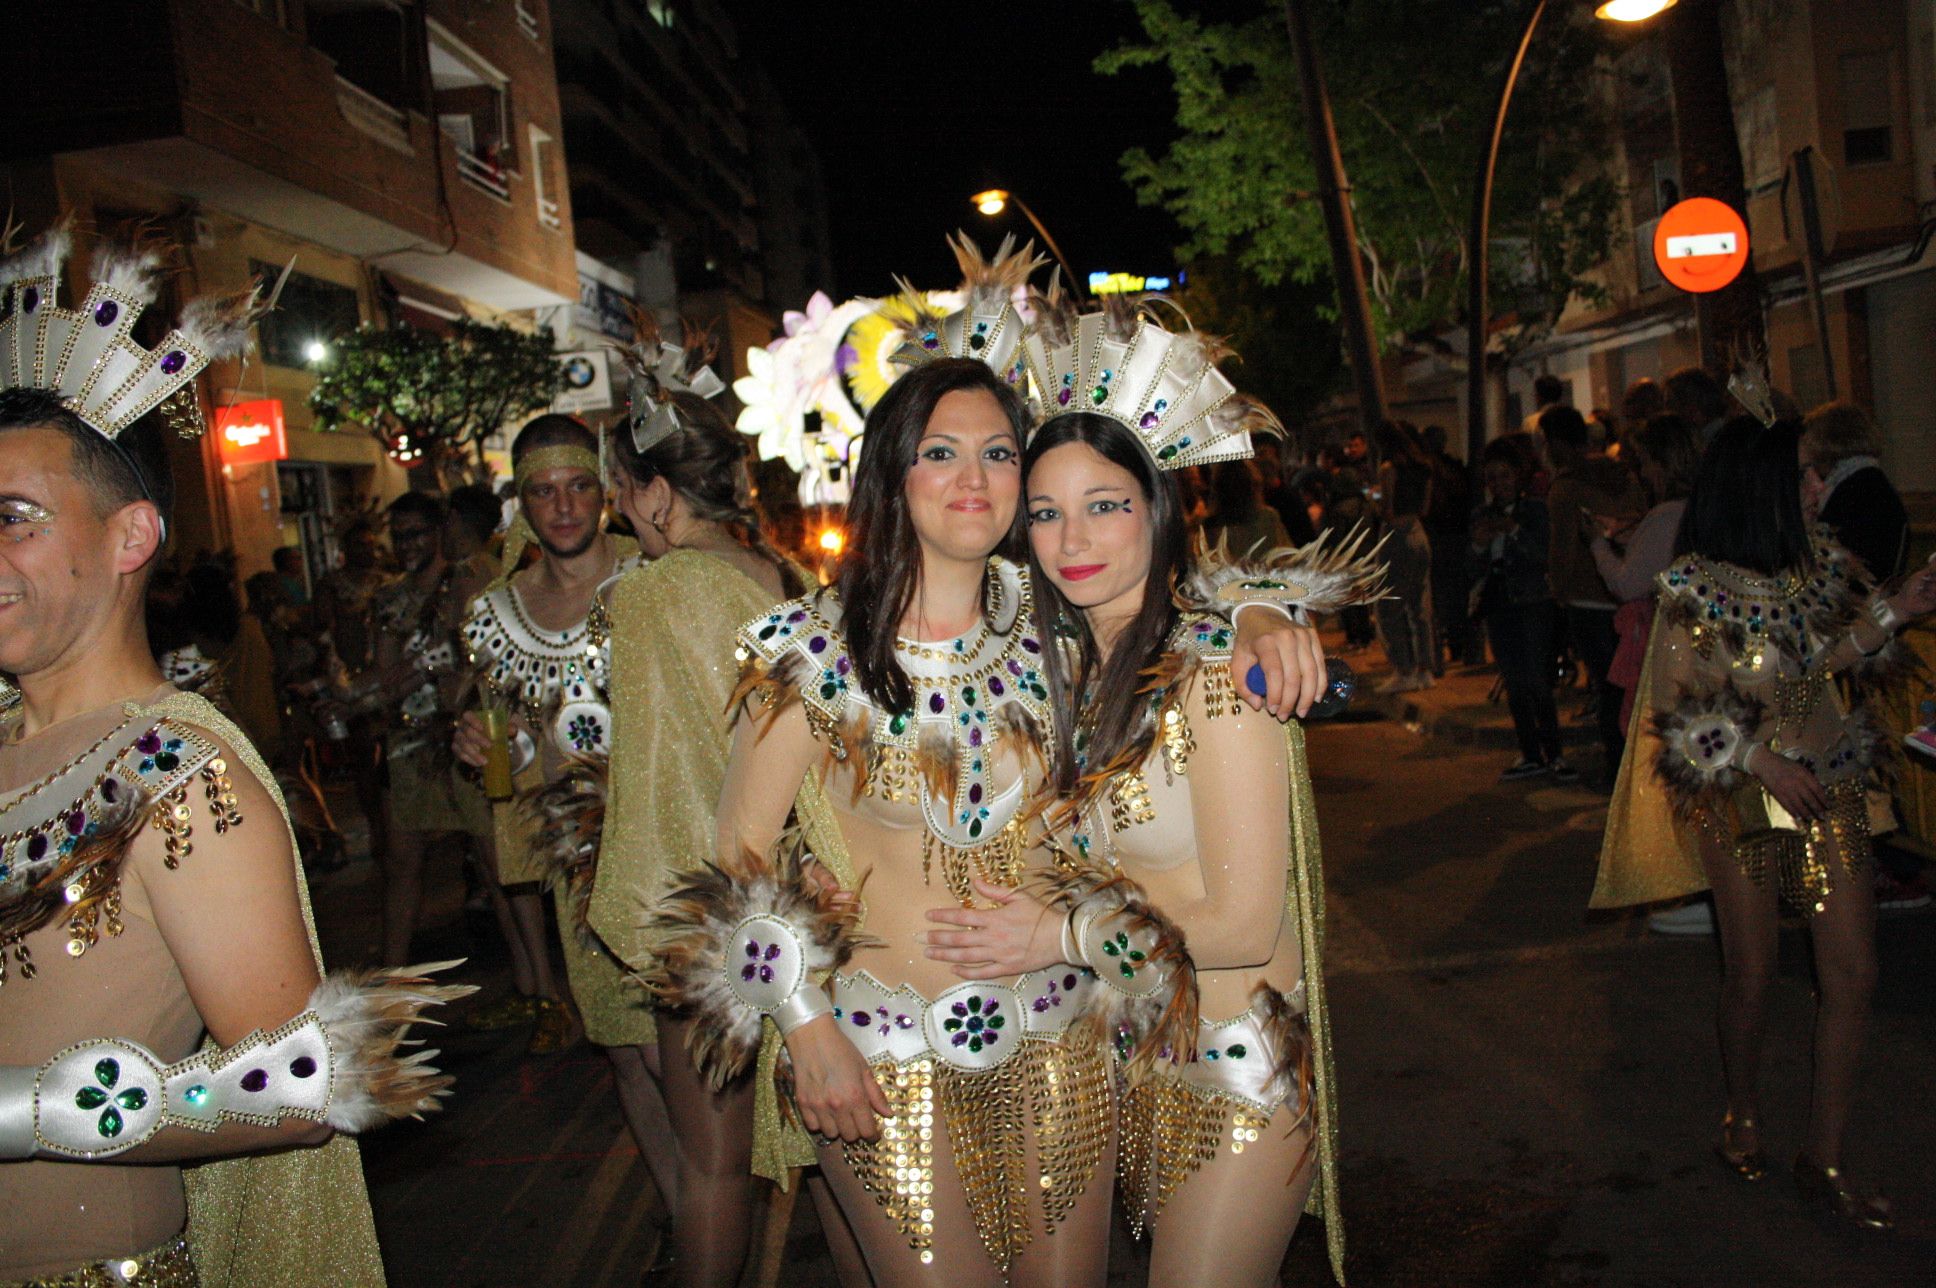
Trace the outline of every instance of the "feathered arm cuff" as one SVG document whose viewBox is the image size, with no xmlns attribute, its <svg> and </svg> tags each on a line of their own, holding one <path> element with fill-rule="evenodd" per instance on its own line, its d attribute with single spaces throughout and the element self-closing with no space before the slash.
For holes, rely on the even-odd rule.
<svg viewBox="0 0 1936 1288">
<path fill-rule="evenodd" d="M 832 1009 L 820 981 L 846 964 L 856 950 L 873 942 L 860 934 L 858 903 L 835 900 L 835 894 L 807 876 L 796 847 L 783 842 L 772 866 L 749 856 L 736 872 L 708 862 L 667 893 L 649 924 L 660 944 L 656 962 L 642 977 L 666 1008 L 690 1015 L 693 1025 L 689 1048 L 695 1065 L 715 1088 L 722 1088 L 748 1069 L 759 1054 L 763 1018 L 772 1017 L 783 1036 Z"/>
<path fill-rule="evenodd" d="M 1370 533 L 1361 527 L 1331 547 L 1329 530 L 1307 545 L 1233 557 L 1225 544 L 1201 552 L 1195 572 L 1178 585 L 1174 599 L 1179 609 L 1234 617 L 1243 607 L 1255 604 L 1275 605 L 1303 624 L 1315 615 L 1335 612 L 1346 606 L 1372 603 L 1385 596 L 1387 565 L 1378 557 L 1384 541 L 1365 549 Z"/>
<path fill-rule="evenodd" d="M 138 1042 L 103 1038 L 72 1045 L 37 1068 L 0 1068 L 0 1160 L 40 1156 L 87 1162 L 110 1158 L 139 1147 L 169 1126 L 211 1133 L 230 1120 L 270 1127 L 289 1117 L 327 1123 L 338 1132 L 356 1133 L 394 1119 L 434 1111 L 453 1080 L 430 1065 L 436 1049 L 403 1054 L 410 1025 L 423 1021 L 424 1010 L 476 991 L 472 985 L 432 985 L 427 976 L 457 963 L 330 974 L 313 990 L 306 1011 L 269 1033 L 253 1032 L 231 1048 L 207 1047 L 185 1060 L 167 1066 Z"/>
<path fill-rule="evenodd" d="M 1706 694 L 1685 694 L 1672 710 L 1655 714 L 1655 727 L 1662 745 L 1654 763 L 1659 779 L 1683 809 L 1731 791 L 1746 779 L 1750 754 L 1758 745 L 1751 738 L 1762 722 L 1763 704 L 1729 688 Z"/>
<path fill-rule="evenodd" d="M 588 920 L 589 906 L 594 886 L 608 796 L 609 765 L 605 756 L 577 757 L 559 778 L 540 787 L 520 801 L 520 808 L 535 826 L 532 855 L 547 887 L 567 903 L 570 925 L 580 944 L 592 948 L 599 941 Z"/>
<path fill-rule="evenodd" d="M 1074 871 L 1059 870 L 1051 880 L 1050 895 L 1068 911 L 1063 930 L 1063 955 L 1069 962 L 1087 966 L 1106 987 L 1089 990 L 1076 1024 L 1100 1038 L 1120 1044 L 1133 1075 L 1157 1061 L 1182 1062 L 1193 1057 L 1198 1014 L 1198 995 L 1195 971 L 1182 931 L 1153 905 L 1139 884 L 1124 874 L 1085 866 Z"/>
</svg>

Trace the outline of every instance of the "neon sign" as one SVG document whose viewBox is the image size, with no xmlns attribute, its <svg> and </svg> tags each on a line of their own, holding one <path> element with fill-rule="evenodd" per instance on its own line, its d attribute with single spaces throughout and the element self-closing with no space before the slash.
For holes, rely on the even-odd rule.
<svg viewBox="0 0 1936 1288">
<path fill-rule="evenodd" d="M 222 463 L 229 465 L 264 464 L 288 459 L 288 449 L 282 402 L 276 399 L 264 399 L 230 405 L 217 410 L 214 422 Z"/>
<path fill-rule="evenodd" d="M 1162 291 L 1181 284 L 1183 276 L 1180 272 L 1175 279 L 1165 276 L 1142 276 L 1121 272 L 1108 272 L 1096 271 L 1089 274 L 1088 285 L 1091 294 L 1099 296 L 1113 294 L 1139 293 L 1147 291 Z"/>
</svg>

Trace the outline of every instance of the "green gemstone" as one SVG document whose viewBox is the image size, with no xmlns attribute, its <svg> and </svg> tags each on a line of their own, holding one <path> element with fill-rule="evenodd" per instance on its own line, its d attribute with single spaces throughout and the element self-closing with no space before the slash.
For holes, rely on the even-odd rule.
<svg viewBox="0 0 1936 1288">
<path fill-rule="evenodd" d="M 1139 950 L 1131 949 L 1128 954 L 1129 960 L 1139 962 L 1145 960 L 1145 954 Z"/>
<path fill-rule="evenodd" d="M 966 704 L 972 706 L 976 703 L 976 690 L 972 687 L 964 688 L 962 696 Z"/>
<path fill-rule="evenodd" d="M 173 753 L 164 751 L 155 755 L 155 762 L 158 768 L 164 772 L 171 771 L 179 765 L 179 757 Z"/>
<path fill-rule="evenodd" d="M 103 1058 L 97 1062 L 94 1072 L 97 1079 L 102 1086 L 109 1088 L 115 1087 L 120 1073 L 118 1061 L 112 1058 Z"/>
<path fill-rule="evenodd" d="M 980 1008 L 982 999 L 977 996 L 971 995 L 968 1000 L 967 1004 L 970 1011 L 976 1011 Z"/>
<path fill-rule="evenodd" d="M 982 834 L 983 828 L 983 823 L 978 819 L 969 824 L 968 830 L 971 837 L 978 837 Z"/>
<path fill-rule="evenodd" d="M 1107 390 L 1106 386 L 1098 385 L 1092 389 L 1091 394 L 1092 403 L 1099 406 L 1107 399 Z"/>
<path fill-rule="evenodd" d="M 983 1040 L 979 1037 L 971 1037 L 967 1044 L 969 1048 L 972 1052 L 980 1052 L 983 1048 Z"/>
<path fill-rule="evenodd" d="M 1135 972 L 1135 968 L 1126 961 L 1119 965 L 1120 972 L 1125 979 L 1133 979 Z"/>
<path fill-rule="evenodd" d="M 1005 1017 L 998 1014 L 988 1019 L 987 1023 L 987 1027 L 991 1029 L 1000 1029 L 1005 1027 Z"/>
<path fill-rule="evenodd" d="M 820 688 L 820 693 L 823 699 L 831 700 L 838 693 L 838 686 L 834 683 L 831 682 L 823 684 Z"/>
<path fill-rule="evenodd" d="M 903 733 L 907 728 L 910 722 L 910 714 L 904 711 L 893 714 L 889 724 L 889 732 L 895 735 Z"/>
<path fill-rule="evenodd" d="M 115 1096 L 115 1102 L 122 1108 L 132 1112 L 144 1109 L 148 1103 L 148 1097 L 146 1091 L 140 1088 L 129 1088 L 122 1091 Z"/>
<path fill-rule="evenodd" d="M 81 1088 L 76 1095 L 76 1106 L 83 1110 L 92 1110 L 98 1108 L 107 1103 L 108 1097 L 107 1093 L 99 1088 L 90 1086 Z"/>
<path fill-rule="evenodd" d="M 1109 941 L 1105 941 L 1102 947 L 1105 954 L 1113 956 L 1118 955 L 1119 950 L 1113 942 Z"/>
<path fill-rule="evenodd" d="M 207 1101 L 209 1094 L 207 1088 L 200 1083 L 187 1089 L 185 1097 L 191 1105 L 199 1107 Z"/>
<path fill-rule="evenodd" d="M 961 1028 L 962 1022 L 957 1018 L 948 1018 L 944 1023 L 944 1030 L 950 1032 L 956 1031 Z"/>
<path fill-rule="evenodd" d="M 1172 445 L 1160 449 L 1157 454 L 1160 459 L 1167 460 L 1171 459 L 1177 455 L 1178 449 L 1176 446 Z"/>
<path fill-rule="evenodd" d="M 1243 1058 L 1247 1053 L 1247 1048 L 1241 1043 L 1231 1044 L 1225 1051 L 1231 1058 L 1238 1059 Z"/>
<path fill-rule="evenodd" d="M 123 1129 L 123 1120 L 119 1112 L 110 1106 L 102 1112 L 97 1125 L 99 1133 L 106 1138 L 112 1138 L 119 1135 Z"/>
</svg>

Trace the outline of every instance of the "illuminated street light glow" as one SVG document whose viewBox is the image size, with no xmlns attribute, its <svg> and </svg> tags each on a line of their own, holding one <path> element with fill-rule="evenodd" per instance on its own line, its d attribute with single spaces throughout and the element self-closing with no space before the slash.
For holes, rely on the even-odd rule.
<svg viewBox="0 0 1936 1288">
<path fill-rule="evenodd" d="M 974 195 L 971 200 L 981 214 L 992 217 L 1003 213 L 1010 196 L 1005 190 L 991 189 Z"/>
<path fill-rule="evenodd" d="M 837 528 L 828 528 L 821 533 L 818 540 L 819 547 L 829 555 L 839 555 L 844 548 L 845 540 L 843 532 Z"/>
<path fill-rule="evenodd" d="M 311 340 L 305 345 L 304 356 L 310 363 L 317 363 L 323 361 L 328 355 L 328 348 L 321 340 Z"/>
<path fill-rule="evenodd" d="M 1641 22 L 1653 17 L 1674 6 L 1678 0 L 1606 0 L 1595 9 L 1595 16 L 1600 19 L 1628 23 Z"/>
</svg>

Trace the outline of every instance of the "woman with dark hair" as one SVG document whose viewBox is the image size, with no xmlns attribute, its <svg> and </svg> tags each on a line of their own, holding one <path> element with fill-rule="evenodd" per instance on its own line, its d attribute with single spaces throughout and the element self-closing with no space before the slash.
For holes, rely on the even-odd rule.
<svg viewBox="0 0 1936 1288">
<path fill-rule="evenodd" d="M 956 964 L 958 973 L 1031 971 L 1057 961 L 1083 962 L 1099 974 L 1091 997 L 1105 1033 L 1130 1032 L 1119 1173 L 1134 1230 L 1153 1229 L 1150 1283 L 1273 1284 L 1299 1216 L 1307 1207 L 1325 1218 L 1334 1268 L 1343 1275 L 1325 997 L 1319 964 L 1323 879 L 1301 729 L 1283 730 L 1234 704 L 1229 630 L 1203 610 L 1249 590 L 1273 589 L 1304 612 L 1330 611 L 1377 595 L 1381 571 L 1369 563 L 1300 550 L 1239 574 L 1201 575 L 1192 563 L 1172 472 L 1179 445 L 1224 458 L 1249 452 L 1247 430 L 1275 423 L 1241 397 L 1147 418 L 1210 367 L 1198 337 L 1143 325 L 1133 341 L 1157 384 L 1149 394 L 1132 382 L 1087 410 L 1053 416 L 1033 435 L 1025 459 L 1025 498 L 1035 583 L 1063 646 L 1044 662 L 1056 715 L 1051 821 L 1069 853 L 1052 909 L 1027 896 L 1009 896 L 996 911 L 937 909 L 928 956 Z M 1265 1192 L 1284 1196 L 1260 1206 L 1245 1197 Z"/>
<path fill-rule="evenodd" d="M 1501 774 L 1501 781 L 1514 781 L 1546 774 L 1570 783 L 1579 777 L 1562 756 L 1553 676 L 1559 616 L 1547 574 L 1550 526 L 1546 504 L 1530 492 L 1535 463 L 1527 437 L 1516 434 L 1488 443 L 1482 455 L 1482 475 L 1488 501 L 1473 517 L 1467 567 L 1475 582 L 1476 614 L 1483 619 L 1504 687 L 1522 757 Z"/>
<path fill-rule="evenodd" d="M 659 990 L 671 1008 L 691 1010 L 693 1056 L 719 1087 L 758 1063 L 756 1116 L 776 1114 L 773 1078 L 779 1042 L 762 1040 L 770 1015 L 789 1055 L 790 1096 L 877 1284 L 1101 1284 L 1106 1261 L 1113 1130 L 1110 1077 L 1100 1043 L 1065 1032 L 1088 981 L 1073 965 L 1016 978 L 985 972 L 967 983 L 921 953 L 935 882 L 964 907 L 993 910 L 1048 859 L 1030 840 L 1025 806 L 1040 781 L 1053 733 L 1031 582 L 1023 567 L 995 552 L 1014 549 L 1026 415 L 1018 393 L 1022 323 L 1011 302 L 1032 261 L 1005 253 L 990 264 L 965 246 L 966 307 L 939 318 L 917 296 L 905 352 L 914 365 L 871 410 L 848 513 L 848 542 L 834 587 L 758 615 L 739 634 L 742 706 L 719 802 L 716 863 L 691 874 L 664 898 L 655 924 Z M 756 1171 L 798 1160 L 755 1154 Z"/>
<path fill-rule="evenodd" d="M 1430 507 L 1434 483 L 1432 464 L 1410 425 L 1390 420 L 1379 426 L 1375 435 L 1380 459 L 1371 502 L 1382 525 L 1391 535 L 1383 545 L 1389 565 L 1390 594 L 1376 604 L 1376 615 L 1393 675 L 1378 687 L 1381 692 L 1399 693 L 1431 688 L 1438 665 L 1430 591 L 1432 545 L 1422 520 Z"/>
<path fill-rule="evenodd" d="M 1660 601 L 1638 699 L 1651 716 L 1652 736 L 1624 763 L 1594 899 L 1595 907 L 1647 902 L 1712 888 L 1724 959 L 1719 1028 L 1728 1103 L 1716 1152 L 1745 1181 L 1766 1175 L 1758 1085 L 1764 998 L 1774 972 L 1779 908 L 1785 902 L 1807 916 L 1818 983 L 1812 1104 L 1795 1180 L 1810 1206 L 1857 1225 L 1885 1229 L 1893 1223 L 1888 1203 L 1853 1189 L 1841 1170 L 1843 1144 L 1875 977 L 1873 893 L 1866 788 L 1890 747 L 1860 705 L 1846 708 L 1832 677 L 1845 676 L 1857 695 L 1900 674 L 1906 656 L 1894 636 L 1901 623 L 1936 609 L 1936 568 L 1925 569 L 1890 597 L 1876 591 L 1850 553 L 1804 523 L 1795 426 L 1738 417 L 1721 428 L 1703 457 L 1683 515 L 1674 561 L 1659 579 Z"/>
</svg>

